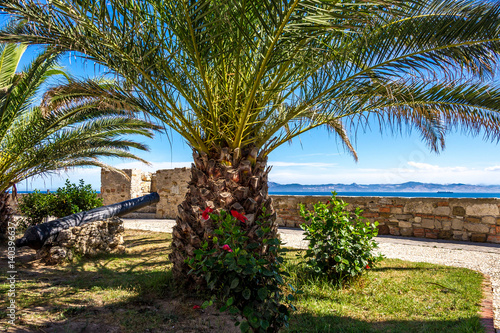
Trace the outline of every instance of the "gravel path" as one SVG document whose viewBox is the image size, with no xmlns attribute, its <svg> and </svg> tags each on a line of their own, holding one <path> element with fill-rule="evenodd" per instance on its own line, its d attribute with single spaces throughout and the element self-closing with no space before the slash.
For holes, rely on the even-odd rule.
<svg viewBox="0 0 500 333">
<path fill-rule="evenodd" d="M 417 262 L 425 262 L 472 269 L 490 276 L 493 289 L 494 322 L 496 330 L 500 333 L 500 245 L 459 242 L 388 236 L 380 236 L 376 238 L 379 245 L 379 251 L 388 258 L 394 258 Z M 175 220 L 147 220 L 123 219 L 125 228 L 146 230 L 171 233 Z M 297 248 L 307 248 L 307 242 L 303 241 L 302 230 L 289 228 L 280 228 L 281 237 L 286 246 Z"/>
</svg>

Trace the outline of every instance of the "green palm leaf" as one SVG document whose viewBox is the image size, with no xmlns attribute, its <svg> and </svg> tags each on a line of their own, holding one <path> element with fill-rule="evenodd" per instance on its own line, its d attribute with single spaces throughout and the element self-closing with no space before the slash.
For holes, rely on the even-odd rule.
<svg viewBox="0 0 500 333">
<path fill-rule="evenodd" d="M 129 151 L 131 149 L 148 150 L 144 144 L 122 138 L 131 134 L 142 135 L 150 138 L 159 127 L 147 121 L 135 118 L 139 106 L 126 104 L 115 91 L 120 91 L 126 94 L 126 90 L 115 82 L 100 80 L 81 82 L 73 80 L 56 65 L 57 55 L 50 49 L 36 58 L 34 62 L 18 75 L 14 72 L 25 47 L 8 45 L 1 48 L 0 57 L 5 65 L 0 68 L 0 77 L 7 78 L 8 91 L 0 100 L 0 192 L 29 177 L 62 170 L 78 166 L 96 166 L 115 169 L 98 160 L 102 157 L 114 157 L 138 160 L 147 163 Z M 33 99 L 48 79 L 57 76 L 69 79 L 68 83 L 51 88 L 45 94 L 42 107 L 33 106 Z M 88 86 L 95 88 L 89 91 Z"/>
</svg>

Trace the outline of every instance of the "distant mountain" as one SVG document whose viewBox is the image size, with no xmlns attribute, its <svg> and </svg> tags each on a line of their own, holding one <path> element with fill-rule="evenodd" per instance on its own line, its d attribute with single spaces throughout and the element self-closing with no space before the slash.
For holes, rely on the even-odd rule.
<svg viewBox="0 0 500 333">
<path fill-rule="evenodd" d="M 457 183 L 451 184 L 441 184 L 414 182 L 408 182 L 400 184 L 358 184 L 354 183 L 350 184 L 328 184 L 318 185 L 286 184 L 280 184 L 273 182 L 269 182 L 269 193 L 284 192 L 330 192 L 334 191 L 339 192 L 442 192 L 465 193 L 500 193 L 500 185 L 473 185 Z"/>
</svg>

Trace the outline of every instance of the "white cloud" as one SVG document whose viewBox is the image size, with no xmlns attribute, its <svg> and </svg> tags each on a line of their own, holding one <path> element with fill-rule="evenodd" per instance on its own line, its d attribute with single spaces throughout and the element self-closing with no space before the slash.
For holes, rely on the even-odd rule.
<svg viewBox="0 0 500 333">
<path fill-rule="evenodd" d="M 500 166 L 491 166 L 493 167 L 488 167 L 483 170 L 487 171 L 491 171 L 495 172 L 496 171 L 500 171 Z"/>
<path fill-rule="evenodd" d="M 121 169 L 140 169 L 144 171 L 153 172 L 157 170 L 168 169 L 187 167 L 190 167 L 192 162 L 151 162 L 151 165 L 149 166 L 141 162 L 135 161 L 131 162 L 121 163 L 113 165 L 115 167 Z"/>
<path fill-rule="evenodd" d="M 407 164 L 417 169 L 430 170 L 438 170 L 439 168 L 439 166 L 429 164 L 425 163 L 421 163 L 417 162 L 409 161 Z"/>
<path fill-rule="evenodd" d="M 270 161 L 272 162 L 268 162 L 268 165 L 275 167 L 304 167 L 319 168 L 323 168 L 334 167 L 338 164 L 332 163 L 311 162 L 290 162 Z"/>
<path fill-rule="evenodd" d="M 442 167 L 437 165 L 433 165 L 425 163 L 422 163 L 410 161 L 407 164 L 417 169 L 421 170 L 442 171 L 446 172 L 453 171 L 451 172 L 457 171 L 461 172 L 469 170 L 469 168 L 465 167 L 458 166 L 454 167 Z"/>
</svg>

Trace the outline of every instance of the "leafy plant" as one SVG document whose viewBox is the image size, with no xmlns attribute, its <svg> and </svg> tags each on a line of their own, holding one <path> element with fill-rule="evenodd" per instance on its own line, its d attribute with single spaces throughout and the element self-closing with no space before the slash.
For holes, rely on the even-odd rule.
<svg viewBox="0 0 500 333">
<path fill-rule="evenodd" d="M 378 246 L 373 238 L 378 234 L 378 222 L 372 223 L 366 222 L 366 219 L 361 216 L 362 210 L 357 208 L 352 214 L 345 209 L 348 204 L 337 197 L 334 191 L 331 198 L 326 204 L 319 202 L 313 206 L 313 211 L 306 210 L 304 204 L 300 204 L 300 213 L 307 223 L 300 224 L 305 233 L 305 239 L 309 241 L 308 249 L 304 255 L 306 266 L 316 273 L 327 276 L 331 279 L 341 283 L 362 274 L 364 270 L 372 268 L 376 263 L 382 259 L 381 255 L 375 256 L 372 251 Z"/>
<path fill-rule="evenodd" d="M 103 200 L 97 196 L 97 192 L 93 190 L 90 184 L 85 185 L 84 181 L 81 178 L 79 185 L 73 184 L 67 179 L 64 187 L 58 188 L 55 194 L 56 198 L 54 201 L 54 205 L 51 212 L 52 215 L 58 217 L 62 217 L 83 211 L 85 211 L 102 206 Z"/>
<path fill-rule="evenodd" d="M 210 218 L 217 227 L 214 231 L 214 237 L 209 241 L 205 241 L 199 249 L 195 250 L 195 257 L 188 261 L 191 268 L 189 273 L 203 278 L 213 294 L 212 300 L 204 303 L 204 307 L 212 304 L 214 299 L 222 304 L 220 311 L 228 311 L 232 314 L 239 314 L 246 320 L 236 322 L 242 332 L 277 332 L 283 325 L 287 326 L 291 310 L 296 310 L 290 302 L 294 300 L 294 296 L 290 294 L 285 299 L 281 289 L 284 284 L 283 276 L 287 275 L 282 269 L 283 259 L 280 255 L 280 239 L 268 237 L 273 234 L 268 220 L 264 217 L 256 221 L 256 226 L 246 226 L 247 218 L 234 210 L 230 214 L 223 210 L 218 214 L 212 214 L 211 208 L 207 208 L 202 215 L 206 219 Z M 246 232 L 255 232 L 263 239 L 262 243 L 250 242 Z M 289 306 L 282 303 L 284 300 Z"/>
<path fill-rule="evenodd" d="M 43 193 L 36 189 L 34 192 L 25 195 L 19 200 L 18 209 L 23 214 L 23 218 L 20 224 L 23 228 L 42 223 L 46 218 L 50 216 L 53 209 L 54 205 L 55 196 L 50 193 Z"/>
<path fill-rule="evenodd" d="M 38 190 L 21 197 L 18 207 L 24 218 L 19 222 L 20 228 L 26 228 L 30 226 L 42 223 L 45 218 L 52 216 L 58 217 L 58 218 L 102 206 L 102 199 L 98 197 L 96 191 L 93 191 L 90 184 L 85 185 L 84 181 L 80 180 L 79 185 L 73 184 L 67 179 L 64 187 L 60 188 L 54 193 L 43 193 Z"/>
</svg>

